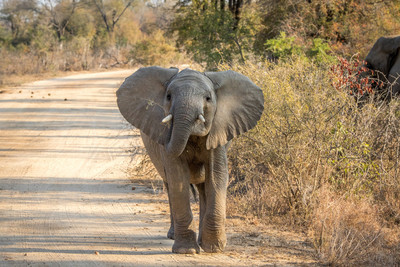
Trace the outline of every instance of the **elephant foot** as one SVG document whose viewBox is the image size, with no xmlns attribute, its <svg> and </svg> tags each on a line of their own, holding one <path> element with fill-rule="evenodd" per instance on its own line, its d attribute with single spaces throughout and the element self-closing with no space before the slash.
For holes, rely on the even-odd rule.
<svg viewBox="0 0 400 267">
<path fill-rule="evenodd" d="M 171 224 L 171 226 L 167 234 L 167 237 L 172 240 L 174 240 L 174 228 Z"/>
<path fill-rule="evenodd" d="M 179 246 L 174 244 L 172 251 L 173 253 L 182 254 L 199 254 L 200 252 L 200 248 L 196 243 L 196 246 L 194 247 L 191 246 L 186 244 L 180 245 Z"/>
<path fill-rule="evenodd" d="M 199 242 L 201 247 L 205 252 L 210 253 L 214 253 L 223 252 L 227 242 L 226 237 L 225 231 L 217 233 L 213 233 L 209 232 L 209 233 L 203 231 L 201 237 L 201 242 Z"/>
<path fill-rule="evenodd" d="M 184 254 L 196 254 L 200 253 L 200 248 L 196 241 L 196 233 L 192 231 L 188 234 L 185 235 L 175 236 L 175 241 L 173 245 L 172 250 L 173 253 Z"/>
</svg>

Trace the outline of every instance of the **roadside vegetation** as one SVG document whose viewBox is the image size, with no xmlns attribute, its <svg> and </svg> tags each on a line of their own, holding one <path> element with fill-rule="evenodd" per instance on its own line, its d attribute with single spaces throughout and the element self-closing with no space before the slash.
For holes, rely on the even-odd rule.
<svg viewBox="0 0 400 267">
<path fill-rule="evenodd" d="M 316 255 L 323 264 L 349 264 L 394 265 L 399 262 L 400 228 L 400 178 L 399 173 L 400 131 L 400 101 L 376 103 L 371 100 L 360 108 L 353 95 L 349 94 L 351 87 L 349 82 L 340 91 L 332 85 L 332 81 L 341 78 L 332 73 L 330 65 L 318 64 L 298 58 L 292 58 L 284 62 L 255 64 L 251 63 L 235 65 L 233 69 L 247 75 L 264 90 L 265 102 L 265 111 L 260 121 L 255 129 L 234 141 L 230 153 L 230 163 L 231 179 L 229 188 L 231 213 L 255 216 L 259 221 L 306 230 L 316 250 Z"/>
<path fill-rule="evenodd" d="M 357 76 L 364 57 L 379 36 L 400 34 L 400 1 L 353 0 L 339 1 L 288 1 L 199 0 L 165 1 L 91 0 L 50 0 L 44 1 L 4 0 L 0 8 L 0 83 L 6 84 L 9 77 L 59 71 L 72 71 L 156 65 L 166 66 L 185 64 L 196 64 L 198 70 L 218 70 L 233 69 L 247 76 L 263 89 L 265 100 L 265 111 L 257 127 L 234 141 L 230 153 L 229 215 L 239 214 L 266 223 L 306 232 L 315 249 L 315 256 L 321 263 L 333 265 L 400 265 L 400 100 L 377 101 L 372 88 L 381 81 Z"/>
</svg>

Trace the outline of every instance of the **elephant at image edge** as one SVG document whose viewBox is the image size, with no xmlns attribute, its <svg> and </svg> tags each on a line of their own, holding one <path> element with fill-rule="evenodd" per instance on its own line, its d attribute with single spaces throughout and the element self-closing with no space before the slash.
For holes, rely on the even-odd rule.
<svg viewBox="0 0 400 267">
<path fill-rule="evenodd" d="M 140 69 L 126 79 L 117 92 L 117 102 L 121 113 L 129 123 L 140 129 L 143 142 L 152 161 L 162 178 L 167 189 L 171 214 L 171 225 L 167 236 L 175 241 L 171 250 L 176 253 L 185 253 L 192 254 L 200 252 L 200 247 L 207 252 L 222 252 L 226 244 L 225 224 L 226 210 L 226 195 L 228 179 L 227 147 L 231 139 L 253 128 L 261 116 L 264 106 L 263 94 L 260 88 L 244 75 L 231 71 L 201 73 L 187 68 L 180 72 L 175 68 L 168 69 L 154 66 Z M 192 183 L 199 191 L 200 211 L 199 235 L 197 240 L 190 204 L 190 189 Z"/>
<path fill-rule="evenodd" d="M 377 73 L 379 80 L 383 81 L 387 81 L 393 86 L 391 91 L 393 95 L 400 95 L 400 81 L 399 77 L 400 73 L 400 36 L 396 37 L 382 37 L 377 40 L 370 51 L 365 59 L 367 68 L 374 70 L 379 72 Z"/>
</svg>

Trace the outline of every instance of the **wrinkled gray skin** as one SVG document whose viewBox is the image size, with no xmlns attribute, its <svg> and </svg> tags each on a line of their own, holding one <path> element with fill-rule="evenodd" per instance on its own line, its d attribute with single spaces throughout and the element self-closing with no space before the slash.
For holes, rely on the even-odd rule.
<svg viewBox="0 0 400 267">
<path fill-rule="evenodd" d="M 253 128 L 261 116 L 263 109 L 263 95 L 261 90 L 245 76 L 232 71 L 202 73 L 188 69 L 179 72 L 173 68 L 148 67 L 142 68 L 126 79 L 117 92 L 118 104 L 121 113 L 131 124 L 140 129 L 142 138 L 149 155 L 156 168 L 163 179 L 168 192 L 171 214 L 171 226 L 167 236 L 174 240 L 172 251 L 176 253 L 199 253 L 201 248 L 207 252 L 222 252 L 226 244 L 225 224 L 226 194 L 228 179 L 227 146 L 232 138 Z M 200 206 L 200 216 L 199 235 L 197 240 L 190 204 L 190 184 L 195 184 L 199 192 Z M 166 123 L 161 122 L 170 113 L 173 119 Z M 199 115 L 203 116 L 205 120 L 200 119 Z"/>
<path fill-rule="evenodd" d="M 369 53 L 365 59 L 367 67 L 377 72 L 379 80 L 387 82 L 392 86 L 390 91 L 391 95 L 400 95 L 400 81 L 399 77 L 400 73 L 400 36 L 397 37 L 383 37 L 379 38 L 373 46 Z"/>
</svg>

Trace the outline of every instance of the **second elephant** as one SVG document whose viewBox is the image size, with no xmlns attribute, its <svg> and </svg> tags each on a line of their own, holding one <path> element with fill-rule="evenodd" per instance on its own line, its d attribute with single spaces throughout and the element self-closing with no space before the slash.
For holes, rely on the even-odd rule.
<svg viewBox="0 0 400 267">
<path fill-rule="evenodd" d="M 386 86 L 385 89 L 389 94 L 389 98 L 393 95 L 400 95 L 400 81 L 399 77 L 400 73 L 400 36 L 395 37 L 382 37 L 377 40 L 368 54 L 365 59 L 366 63 L 366 67 L 370 69 L 375 71 L 380 81 L 387 82 L 389 86 Z"/>
</svg>

